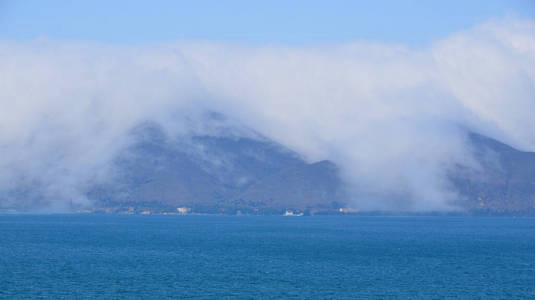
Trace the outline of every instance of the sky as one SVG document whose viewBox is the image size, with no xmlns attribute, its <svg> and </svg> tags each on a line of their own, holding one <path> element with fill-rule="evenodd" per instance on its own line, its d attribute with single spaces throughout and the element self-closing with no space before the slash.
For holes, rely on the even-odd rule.
<svg viewBox="0 0 535 300">
<path fill-rule="evenodd" d="M 535 16 L 531 1 L 324 1 L 212 1 L 169 2 L 97 1 L 1 1 L 0 6 L 0 171 L 0 207 L 12 205 L 18 198 L 8 196 L 30 190 L 46 200 L 39 203 L 60 209 L 70 203 L 91 206 L 86 196 L 90 186 L 109 179 L 114 157 L 129 144 L 128 132 L 141 122 L 152 121 L 161 124 L 170 135 L 193 134 L 192 120 L 201 120 L 204 112 L 218 112 L 239 125 L 253 130 L 297 152 L 310 162 L 329 159 L 341 167 L 341 174 L 353 193 L 353 206 L 359 209 L 454 210 L 451 204 L 458 196 L 448 180 L 448 171 L 459 165 L 478 168 L 467 140 L 467 132 L 472 131 L 497 139 L 524 151 L 535 151 Z M 202 134 L 221 134 L 216 130 Z"/>
<path fill-rule="evenodd" d="M 30 0 L 26 1 L 0 0 L 0 39 L 14 40 L 24 40 L 40 38 L 79 40 L 112 43 L 155 43 L 179 40 L 195 40 L 228 41 L 245 43 L 304 44 L 343 42 L 362 40 L 407 44 L 417 46 L 426 45 L 441 37 L 473 26 L 488 19 L 508 17 L 535 18 L 535 2 L 531 0 L 473 0 L 433 1 L 417 0 L 395 1 L 323 1 L 311 0 L 283 1 L 279 0 L 263 1 L 231 0 L 223 1 L 210 0 L 186 1 L 80 1 L 52 0 L 48 1 Z"/>
</svg>

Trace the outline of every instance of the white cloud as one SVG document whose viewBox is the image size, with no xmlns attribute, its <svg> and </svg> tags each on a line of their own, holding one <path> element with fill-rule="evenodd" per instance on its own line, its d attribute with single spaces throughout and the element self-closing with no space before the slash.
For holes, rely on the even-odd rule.
<svg viewBox="0 0 535 300">
<path fill-rule="evenodd" d="M 62 41 L 6 42 L 0 43 L 0 175 L 0 191 L 7 191 L 23 183 L 33 183 L 42 187 L 40 191 L 58 207 L 70 200 L 84 202 L 83 190 L 86 185 L 104 178 L 111 159 L 126 142 L 125 133 L 142 120 L 156 120 L 174 132 L 187 131 L 190 127 L 180 120 L 189 115 L 193 118 L 205 109 L 220 112 L 303 154 L 311 160 L 330 159 L 342 166 L 345 177 L 354 189 L 355 205 L 365 208 L 450 209 L 448 203 L 454 196 L 444 175 L 448 167 L 455 163 L 471 161 L 461 128 L 467 128 L 505 141 L 524 150 L 535 151 L 535 122 L 532 115 L 535 110 L 535 21 L 507 19 L 483 24 L 440 40 L 424 50 L 395 45 L 361 42 L 344 45 L 326 45 L 314 47 L 251 46 L 210 43 L 181 43 L 153 46 L 112 46 Z"/>
</svg>

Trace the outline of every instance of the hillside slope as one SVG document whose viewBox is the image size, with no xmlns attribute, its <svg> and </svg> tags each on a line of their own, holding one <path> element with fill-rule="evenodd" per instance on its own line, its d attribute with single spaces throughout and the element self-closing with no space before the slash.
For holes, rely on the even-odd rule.
<svg viewBox="0 0 535 300">
<path fill-rule="evenodd" d="M 345 205 L 342 186 L 335 165 L 327 161 L 309 165 L 295 153 L 265 138 L 195 136 L 175 138 L 167 137 L 157 124 L 145 124 L 136 128 L 132 133 L 136 142 L 119 154 L 115 164 L 115 178 L 107 184 L 96 187 L 88 193 L 98 206 L 123 210 L 127 207 L 139 207 L 144 209 L 170 211 L 174 210 L 178 207 L 188 207 L 197 212 L 210 213 L 234 213 L 238 211 L 246 213 L 281 213 L 286 209 L 301 210 Z"/>
<path fill-rule="evenodd" d="M 467 210 L 483 213 L 500 214 L 504 213 L 525 214 L 535 214 L 535 153 L 520 151 L 493 139 L 471 132 L 470 137 L 473 153 L 481 167 L 477 169 L 460 169 L 456 174 L 452 174 L 451 178 L 462 198 L 461 203 Z"/>
<path fill-rule="evenodd" d="M 292 151 L 263 137 L 209 136 L 168 137 L 157 124 L 148 123 L 133 129 L 132 134 L 135 142 L 119 154 L 115 162 L 115 177 L 108 184 L 94 187 L 88 194 L 98 207 L 114 211 L 123 211 L 127 209 L 159 211 L 176 211 L 176 207 L 187 207 L 198 213 L 220 213 L 279 214 L 287 210 L 309 212 L 320 211 L 333 213 L 351 203 L 344 184 L 338 175 L 338 167 L 328 160 L 309 164 Z M 459 196 L 456 204 L 470 212 L 481 214 L 535 214 L 535 153 L 519 151 L 496 140 L 470 132 L 469 139 L 474 156 L 479 166 L 475 168 L 459 166 L 449 177 Z"/>
</svg>

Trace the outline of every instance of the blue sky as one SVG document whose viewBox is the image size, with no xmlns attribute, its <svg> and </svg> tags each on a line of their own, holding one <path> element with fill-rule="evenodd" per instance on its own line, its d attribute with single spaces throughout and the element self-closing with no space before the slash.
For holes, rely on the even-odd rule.
<svg viewBox="0 0 535 300">
<path fill-rule="evenodd" d="M 472 26 L 486 20 L 506 17 L 535 18 L 535 1 L 525 0 L 419 1 L 308 1 L 248 1 L 244 0 L 216 1 L 199 0 L 193 1 L 61 1 L 57 0 L 41 1 L 0 0 L 0 40 L 23 40 L 41 38 L 96 41 L 110 43 L 126 43 L 131 44 L 163 42 L 173 40 L 209 40 L 254 43 L 296 44 L 342 42 L 356 40 L 369 40 L 417 45 L 427 44 L 446 35 Z"/>
</svg>

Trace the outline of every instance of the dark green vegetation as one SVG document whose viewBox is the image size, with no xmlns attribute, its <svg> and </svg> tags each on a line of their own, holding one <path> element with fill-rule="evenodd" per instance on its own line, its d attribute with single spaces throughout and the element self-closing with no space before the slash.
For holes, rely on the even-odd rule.
<svg viewBox="0 0 535 300">
<path fill-rule="evenodd" d="M 178 213 L 177 208 L 183 207 L 183 212 L 237 214 L 281 214 L 288 210 L 310 214 L 337 214 L 349 203 L 349 196 L 338 174 L 337 166 L 328 160 L 309 164 L 295 153 L 265 138 L 257 136 L 249 138 L 232 136 L 216 137 L 203 135 L 174 138 L 165 135 L 163 130 L 156 124 L 146 123 L 132 131 L 132 138 L 135 142 L 116 157 L 114 178 L 107 184 L 92 188 L 88 196 L 96 203 L 96 211 L 123 213 Z M 475 214 L 505 214 L 526 215 L 535 214 L 535 153 L 521 152 L 497 141 L 477 134 L 471 134 L 470 139 L 473 151 L 478 162 L 478 167 L 459 166 L 450 173 L 450 179 L 459 194 L 458 205 Z"/>
</svg>

